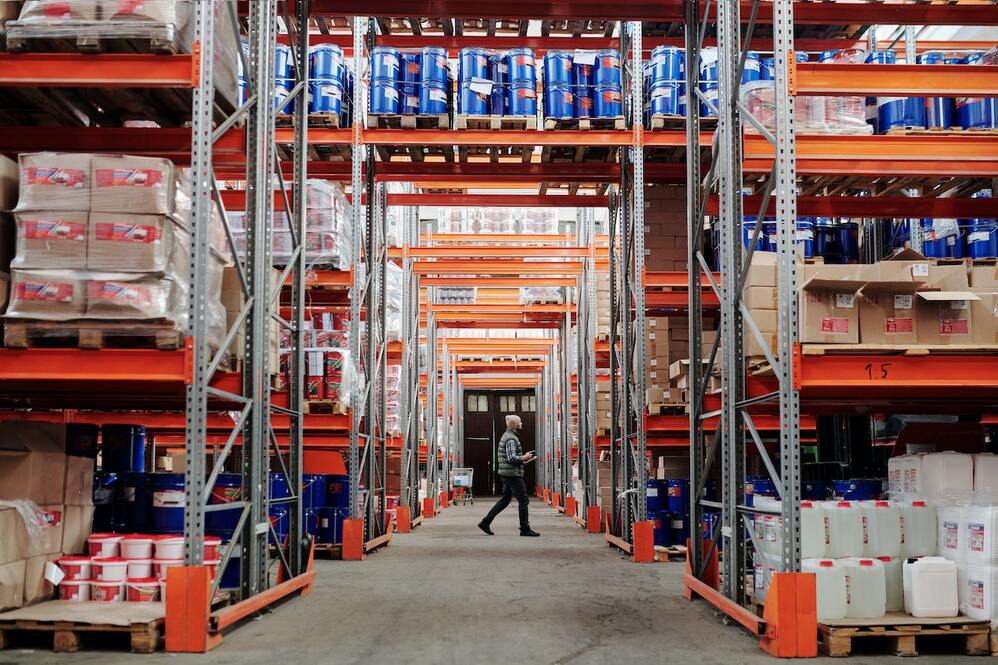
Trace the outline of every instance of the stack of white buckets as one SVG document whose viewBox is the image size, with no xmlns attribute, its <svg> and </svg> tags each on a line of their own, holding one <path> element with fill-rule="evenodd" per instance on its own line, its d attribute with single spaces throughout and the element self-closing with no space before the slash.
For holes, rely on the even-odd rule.
<svg viewBox="0 0 998 665">
<path fill-rule="evenodd" d="M 970 455 L 950 452 L 899 456 L 889 461 L 889 500 L 867 501 L 801 501 L 801 535 L 802 571 L 815 573 L 818 621 L 882 617 L 887 612 L 905 612 L 916 617 L 952 617 L 962 613 L 975 619 L 998 621 L 998 456 L 990 454 Z M 756 547 L 752 580 L 757 600 L 764 600 L 772 574 L 780 568 L 782 535 L 779 500 L 755 497 L 755 508 L 775 513 L 755 516 L 752 539 Z"/>
</svg>

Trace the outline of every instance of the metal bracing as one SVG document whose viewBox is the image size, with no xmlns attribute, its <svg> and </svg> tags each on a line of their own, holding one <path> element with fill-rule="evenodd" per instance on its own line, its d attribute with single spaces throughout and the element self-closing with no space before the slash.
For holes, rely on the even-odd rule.
<svg viewBox="0 0 998 665">
<path fill-rule="evenodd" d="M 424 412 L 424 427 L 427 446 L 426 477 L 427 496 L 432 499 L 435 507 L 438 505 L 439 495 L 437 484 L 439 473 L 438 452 L 439 448 L 438 433 L 439 390 L 438 375 L 438 331 L 435 313 L 431 307 L 427 313 L 426 331 L 427 329 L 426 364 L 424 369 L 427 379 L 426 406 Z M 428 287 L 427 303 L 434 303 L 437 298 L 437 287 Z"/>
<path fill-rule="evenodd" d="M 585 515 L 585 508 L 598 503 L 596 472 L 597 464 L 596 442 L 595 377 L 596 366 L 595 347 L 596 313 L 596 290 L 595 239 L 595 219 L 594 210 L 590 208 L 579 208 L 576 223 L 578 245 L 591 248 L 590 257 L 584 260 L 583 274 L 577 279 L 579 285 L 576 290 L 577 378 L 578 399 L 577 403 L 578 425 L 577 429 L 578 445 L 579 475 L 584 488 L 581 514 Z"/>
<path fill-rule="evenodd" d="M 557 368 L 558 392 L 560 397 L 557 411 L 559 415 L 559 433 L 561 453 L 560 479 L 562 501 L 573 493 L 570 425 L 572 420 L 571 401 L 572 382 L 569 367 L 569 338 L 571 330 L 571 313 L 566 311 L 564 321 L 559 330 L 560 342 L 557 357 Z"/>
<path fill-rule="evenodd" d="M 742 144 L 743 121 L 762 126 L 740 102 L 740 86 L 746 55 L 750 48 L 760 2 L 754 1 L 746 25 L 742 25 L 739 2 L 719 0 L 716 13 L 718 75 L 717 124 L 708 173 L 703 177 L 698 159 L 687 160 L 687 195 L 690 248 L 690 384 L 694 387 L 690 400 L 691 540 L 690 560 L 694 575 L 701 576 L 715 551 L 723 551 L 721 593 L 739 603 L 745 602 L 744 579 L 748 556 L 746 518 L 752 509 L 744 505 L 744 484 L 747 436 L 751 439 L 781 495 L 784 533 L 781 570 L 799 572 L 800 414 L 798 396 L 792 381 L 793 350 L 797 337 L 796 252 L 796 192 L 794 100 L 790 93 L 793 50 L 792 0 L 776 0 L 773 4 L 773 50 L 775 61 L 775 130 L 762 135 L 775 144 L 776 160 L 762 191 L 762 203 L 757 218 L 762 220 L 771 198 L 775 199 L 778 232 L 777 265 L 778 332 L 776 349 L 770 349 L 741 298 L 758 243 L 761 225 L 757 225 L 745 248 L 742 238 L 743 211 Z M 771 462 L 747 409 L 744 348 L 745 335 L 752 335 L 778 378 L 778 389 L 766 399 L 778 402 L 781 422 L 779 468 Z M 687 110 L 687 155 L 701 155 L 698 96 L 707 106 L 714 106 L 698 89 L 699 61 L 711 7 L 708 2 L 701 17 L 699 2 L 686 2 L 686 72 L 690 103 Z M 703 318 L 700 283 L 705 274 L 720 303 L 720 330 L 712 349 L 702 346 Z M 718 196 L 718 215 L 710 220 L 718 247 L 720 279 L 714 279 L 702 250 L 706 227 L 704 214 L 709 196 Z M 703 404 L 710 378 L 716 367 L 720 374 L 720 408 L 706 413 Z M 706 544 L 701 527 L 705 508 L 720 511 L 720 525 Z M 719 475 L 720 502 L 706 501 L 703 497 L 708 478 Z M 712 437 L 704 434 L 703 419 L 718 416 L 721 422 Z"/>
<path fill-rule="evenodd" d="M 400 384 L 400 406 L 401 430 L 403 439 L 400 496 L 400 504 L 409 506 L 412 518 L 419 515 L 420 508 L 418 494 L 419 479 L 420 399 L 419 335 L 420 331 L 419 308 L 419 286 L 418 279 L 413 270 L 413 258 L 404 255 L 403 260 L 402 306 L 401 317 L 402 358 Z M 407 206 L 402 210 L 401 231 L 403 246 L 419 245 L 418 206 Z"/>
<path fill-rule="evenodd" d="M 361 322 L 362 296 L 365 290 L 364 275 L 361 265 L 363 235 L 361 231 L 366 225 L 362 197 L 355 195 L 364 190 L 363 171 L 365 153 L 369 148 L 364 145 L 362 132 L 365 120 L 363 98 L 364 85 L 354 85 L 351 159 L 352 225 L 353 229 L 351 254 L 353 277 L 350 293 L 350 351 L 351 359 L 361 372 L 362 331 Z M 349 480 L 349 516 L 354 519 L 361 519 L 361 509 L 358 503 L 360 473 L 360 441 L 362 437 L 363 401 L 359 394 L 354 400 L 351 411 L 351 426 L 347 465 Z M 353 58 L 355 81 L 363 81 L 366 64 L 364 36 L 367 30 L 367 19 L 363 17 L 353 17 Z"/>
</svg>

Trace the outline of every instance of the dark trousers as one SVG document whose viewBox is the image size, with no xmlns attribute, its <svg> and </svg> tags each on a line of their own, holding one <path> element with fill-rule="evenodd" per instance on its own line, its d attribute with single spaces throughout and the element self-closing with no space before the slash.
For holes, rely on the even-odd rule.
<svg viewBox="0 0 998 665">
<path fill-rule="evenodd" d="M 529 530 L 528 504 L 529 502 L 523 477 L 500 476 L 503 483 L 503 491 L 502 496 L 496 503 L 482 521 L 485 526 L 490 526 L 495 517 L 511 503 L 512 497 L 516 497 L 518 504 L 519 519 L 521 531 Z"/>
</svg>

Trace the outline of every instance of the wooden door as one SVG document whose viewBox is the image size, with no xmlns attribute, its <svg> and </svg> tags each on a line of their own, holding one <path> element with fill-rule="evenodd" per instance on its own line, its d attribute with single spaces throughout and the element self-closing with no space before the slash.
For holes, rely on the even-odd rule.
<svg viewBox="0 0 998 665">
<path fill-rule="evenodd" d="M 463 407 L 464 428 L 464 465 L 474 469 L 473 482 L 473 494 L 477 496 L 488 496 L 496 494 L 495 477 L 495 447 L 498 436 L 495 429 L 494 418 L 494 396 L 491 391 L 466 391 Z"/>
</svg>

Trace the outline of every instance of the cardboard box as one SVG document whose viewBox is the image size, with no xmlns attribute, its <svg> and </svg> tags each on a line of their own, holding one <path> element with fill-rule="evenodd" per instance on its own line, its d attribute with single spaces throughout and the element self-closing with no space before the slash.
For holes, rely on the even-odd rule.
<svg viewBox="0 0 998 665">
<path fill-rule="evenodd" d="M 666 399 L 664 390 L 658 386 L 651 386 L 646 389 L 646 404 L 648 405 L 665 403 Z"/>
<path fill-rule="evenodd" d="M 970 290 L 980 299 L 970 301 L 974 332 L 974 344 L 998 344 L 998 286 L 988 290 L 974 289 Z"/>
<path fill-rule="evenodd" d="M 87 266 L 89 270 L 100 271 L 152 273 L 159 272 L 186 274 L 190 248 L 190 235 L 174 218 L 163 215 L 143 215 L 103 212 L 92 212 L 89 216 L 87 235 Z"/>
<path fill-rule="evenodd" d="M 16 162 L 4 156 L 0 155 L 0 212 L 4 212 L 12 210 L 17 205 L 18 177 L 18 166 Z M 13 7 L 12 3 L 6 2 L 2 2 L 0 7 L 5 7 L 9 9 Z M 2 9 L 0 9 L 0 16 L 2 16 Z"/>
<path fill-rule="evenodd" d="M 8 273 L 4 272 L 0 272 L 0 313 L 4 312 L 9 301 L 10 285 L 10 277 Z"/>
<path fill-rule="evenodd" d="M 62 543 L 60 551 L 67 554 L 81 554 L 85 552 L 87 547 L 87 539 L 92 531 L 94 505 L 84 506 L 71 505 L 65 507 L 63 519 L 63 528 Z"/>
<path fill-rule="evenodd" d="M 55 563 L 59 558 L 58 554 L 53 555 L 49 554 L 28 558 L 25 562 L 24 587 L 24 606 L 43 601 L 53 598 L 55 587 L 47 577 L 46 566 L 49 562 Z"/>
<path fill-rule="evenodd" d="M 12 262 L 13 267 L 33 269 L 53 269 L 57 268 L 83 270 L 87 267 L 87 248 L 88 216 L 87 212 L 63 211 L 18 212 L 15 216 L 15 236 L 16 254 Z"/>
<path fill-rule="evenodd" d="M 818 343 L 859 343 L 859 319 L 858 292 L 867 282 L 860 266 L 844 265 L 805 265 L 802 272 L 800 303 L 800 341 Z"/>
<path fill-rule="evenodd" d="M 742 299 L 743 304 L 750 310 L 765 309 L 777 309 L 777 298 L 775 286 L 750 286 L 744 289 Z"/>
<path fill-rule="evenodd" d="M 771 252 L 760 252 L 753 255 L 753 258 L 748 270 L 745 283 L 746 287 L 759 286 L 764 286 L 775 287 L 777 283 L 777 267 L 776 254 Z"/>
<path fill-rule="evenodd" d="M 29 154 L 25 153 L 19 156 L 20 182 L 17 210 L 48 210 L 85 211 L 90 209 L 91 187 L 91 155 L 83 153 L 60 153 L 45 152 Z"/>
<path fill-rule="evenodd" d="M 40 526 L 41 537 L 35 541 L 28 537 L 27 548 L 27 558 L 45 555 L 61 553 L 64 530 L 65 505 L 59 504 L 40 506 L 36 516 L 36 524 Z"/>
<path fill-rule="evenodd" d="M 62 471 L 65 466 L 65 424 L 7 421 L 0 421 L 0 500 L 29 499 L 40 505 L 60 504 L 64 497 L 64 477 Z"/>
<path fill-rule="evenodd" d="M 24 602 L 24 587 L 26 563 L 24 559 L 0 565 L 0 610 L 16 609 L 22 606 Z"/>
<path fill-rule="evenodd" d="M 969 291 L 918 291 L 919 301 L 916 306 L 916 325 L 918 329 L 918 340 L 919 344 L 965 345 L 974 344 L 975 334 L 972 323 L 971 302 L 980 300 L 979 296 Z M 962 269 L 964 266 L 954 266 Z"/>
<path fill-rule="evenodd" d="M 68 506 L 92 506 L 93 484 L 95 465 L 95 460 L 91 458 L 81 457 L 69 455 L 65 457 L 66 462 L 65 469 L 65 493 L 62 503 Z"/>
<path fill-rule="evenodd" d="M 23 535 L 24 529 L 24 522 L 19 511 L 12 507 L 0 507 L 0 534 L 4 534 L 0 539 L 0 565 L 5 565 L 24 558 L 27 553 L 25 546 L 26 540 Z"/>
<path fill-rule="evenodd" d="M 936 289 L 940 291 L 961 291 L 966 292 L 969 288 L 969 274 L 966 266 L 960 264 L 958 265 L 930 265 L 928 268 L 928 273 L 925 280 L 927 287 Z"/>
<path fill-rule="evenodd" d="M 86 288 L 87 305 L 86 314 L 87 318 L 141 320 L 165 319 L 175 321 L 186 312 L 181 295 L 181 288 L 178 282 L 171 278 L 163 277 L 156 273 L 151 274 L 137 273 L 89 273 Z"/>
<path fill-rule="evenodd" d="M 998 266 L 990 265 L 976 265 L 970 267 L 969 274 L 969 284 L 971 288 L 975 290 L 982 289 L 998 291 Z"/>
<path fill-rule="evenodd" d="M 918 299 L 915 292 L 923 286 L 928 276 L 928 265 L 923 262 L 905 260 L 905 257 L 920 256 L 907 250 L 868 268 L 872 278 L 863 288 L 859 298 L 860 314 L 860 339 L 862 343 L 912 344 L 918 341 L 916 308 Z"/>
<path fill-rule="evenodd" d="M 173 163 L 165 159 L 124 155 L 93 155 L 91 168 L 92 188 L 90 210 L 94 212 L 118 212 L 136 214 L 161 215 L 173 213 L 175 207 L 177 183 Z"/>
<path fill-rule="evenodd" d="M 31 318 L 46 320 L 64 320 L 80 318 L 84 315 L 86 304 L 86 281 L 79 272 L 64 270 L 33 270 L 13 269 L 11 273 L 10 302 L 7 312 L 8 316 Z"/>
</svg>

